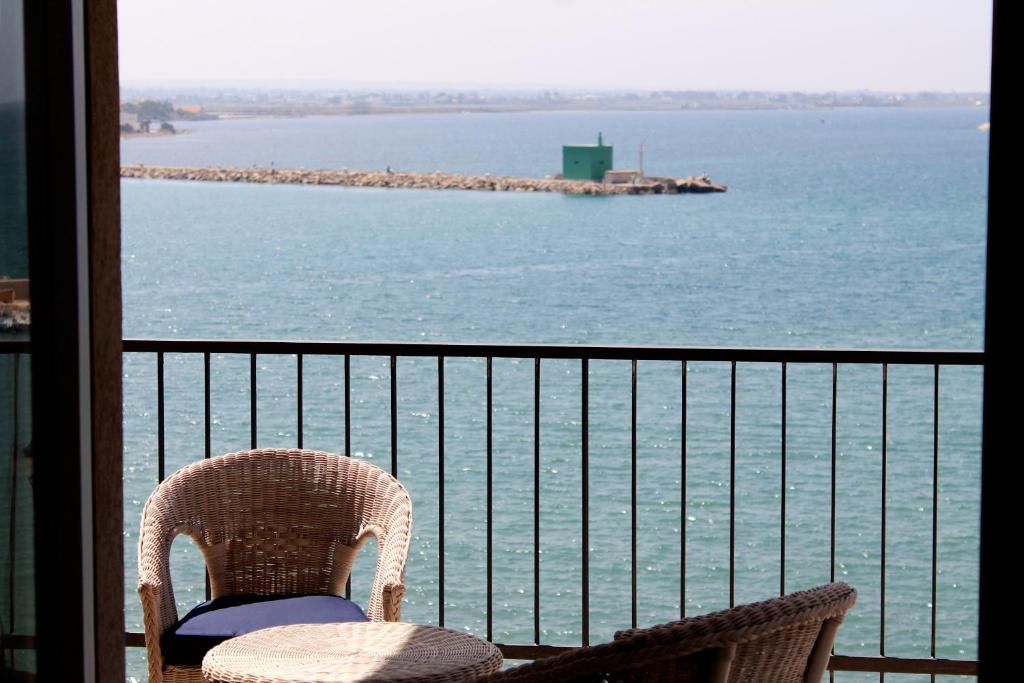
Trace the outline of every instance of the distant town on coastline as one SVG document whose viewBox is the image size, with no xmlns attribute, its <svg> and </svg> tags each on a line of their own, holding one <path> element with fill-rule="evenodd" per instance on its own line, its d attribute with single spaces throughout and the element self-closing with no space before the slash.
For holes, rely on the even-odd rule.
<svg viewBox="0 0 1024 683">
<path fill-rule="evenodd" d="M 125 132 L 155 132 L 162 123 L 191 119 L 265 116 L 348 115 L 418 113 L 616 110 L 627 111 L 802 109 L 824 109 L 854 107 L 918 107 L 989 106 L 989 94 L 982 92 L 891 92 L 859 91 L 807 93 L 803 92 L 664 90 L 649 91 L 605 90 L 434 90 L 301 88 L 122 86 L 122 122 Z"/>
</svg>

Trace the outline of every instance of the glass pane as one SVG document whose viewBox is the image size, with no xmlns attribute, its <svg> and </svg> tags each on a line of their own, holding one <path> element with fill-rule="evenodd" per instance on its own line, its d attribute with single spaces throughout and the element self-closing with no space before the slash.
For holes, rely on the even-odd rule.
<svg viewBox="0 0 1024 683">
<path fill-rule="evenodd" d="M 36 668 L 32 640 L 35 630 L 33 566 L 33 530 L 29 328 L 30 322 L 26 204 L 23 25 L 21 0 L 0 0 L 0 634 L 4 642 L 0 656 L 0 680 L 20 680 L 19 673 L 34 673 Z"/>
</svg>

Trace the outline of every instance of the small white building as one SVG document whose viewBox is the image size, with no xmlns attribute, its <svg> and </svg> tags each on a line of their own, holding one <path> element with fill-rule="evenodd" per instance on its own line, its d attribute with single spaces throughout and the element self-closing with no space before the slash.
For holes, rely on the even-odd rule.
<svg viewBox="0 0 1024 683">
<path fill-rule="evenodd" d="M 639 181 L 642 177 L 641 171 L 634 169 L 610 169 L 605 171 L 604 176 L 604 182 L 611 184 L 633 184 Z"/>
</svg>

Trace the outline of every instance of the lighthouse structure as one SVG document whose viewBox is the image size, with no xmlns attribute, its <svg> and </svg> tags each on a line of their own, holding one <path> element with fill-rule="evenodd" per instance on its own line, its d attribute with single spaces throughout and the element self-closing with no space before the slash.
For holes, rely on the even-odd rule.
<svg viewBox="0 0 1024 683">
<path fill-rule="evenodd" d="M 599 131 L 597 145 L 563 145 L 563 167 L 562 178 L 569 180 L 588 180 L 600 182 L 604 180 L 606 171 L 613 170 L 613 146 L 603 144 L 603 136 Z"/>
</svg>

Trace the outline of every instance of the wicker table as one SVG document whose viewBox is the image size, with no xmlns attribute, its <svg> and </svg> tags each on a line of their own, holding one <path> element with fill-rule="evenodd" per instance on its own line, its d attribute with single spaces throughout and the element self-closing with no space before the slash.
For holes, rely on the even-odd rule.
<svg viewBox="0 0 1024 683">
<path fill-rule="evenodd" d="M 359 681 L 392 681 L 406 683 L 435 683 L 469 681 L 499 670 L 503 657 L 494 645 L 470 635 L 446 629 L 414 624 L 389 622 L 354 622 L 348 623 L 290 625 L 260 630 L 226 641 L 210 650 L 202 662 L 203 677 L 210 683 L 293 683 L 300 682 L 337 683 Z"/>
</svg>

